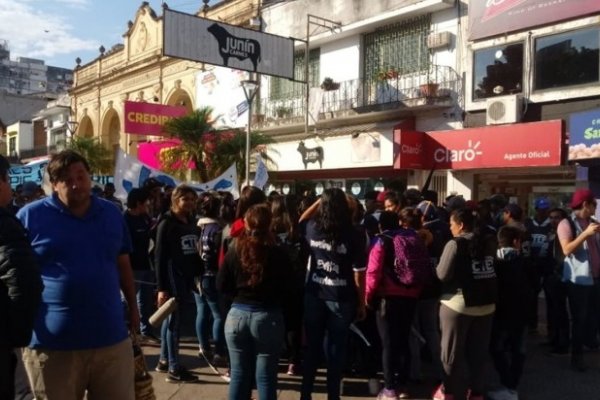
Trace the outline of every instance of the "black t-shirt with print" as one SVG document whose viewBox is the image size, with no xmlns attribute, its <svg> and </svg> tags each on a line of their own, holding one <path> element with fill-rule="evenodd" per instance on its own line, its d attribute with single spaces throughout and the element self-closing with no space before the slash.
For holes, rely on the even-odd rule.
<svg viewBox="0 0 600 400">
<path fill-rule="evenodd" d="M 366 267 L 366 237 L 365 233 L 353 228 L 344 233 L 336 242 L 331 241 L 321 232 L 317 229 L 315 221 L 311 220 L 307 222 L 305 237 L 310 254 L 309 263 L 309 271 L 306 286 L 306 292 L 328 301 L 355 301 L 357 293 L 354 281 L 354 271 L 364 271 Z"/>
</svg>

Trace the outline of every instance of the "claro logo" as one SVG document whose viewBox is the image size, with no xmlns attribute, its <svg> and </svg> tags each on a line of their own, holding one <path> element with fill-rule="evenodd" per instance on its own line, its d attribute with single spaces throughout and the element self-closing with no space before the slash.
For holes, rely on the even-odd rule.
<svg viewBox="0 0 600 400">
<path fill-rule="evenodd" d="M 478 150 L 478 149 L 481 144 L 480 140 L 474 143 L 470 140 L 468 142 L 468 148 L 464 149 L 453 149 L 439 148 L 434 151 L 434 158 L 435 162 L 453 162 L 472 161 L 478 156 L 482 155 L 482 151 Z"/>
<path fill-rule="evenodd" d="M 401 152 L 404 154 L 409 154 L 418 155 L 422 153 L 422 146 L 421 144 L 417 144 L 413 146 L 412 146 L 404 144 L 401 147 Z"/>
</svg>

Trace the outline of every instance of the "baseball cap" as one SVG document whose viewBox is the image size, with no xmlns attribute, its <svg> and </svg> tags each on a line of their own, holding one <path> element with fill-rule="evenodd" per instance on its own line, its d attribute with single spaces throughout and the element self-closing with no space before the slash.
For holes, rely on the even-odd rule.
<svg viewBox="0 0 600 400">
<path fill-rule="evenodd" d="M 595 197 L 593 193 L 590 189 L 577 189 L 573 195 L 570 206 L 573 210 L 581 207 L 585 201 L 591 202 L 595 200 Z"/>
<path fill-rule="evenodd" d="M 376 201 L 379 202 L 383 203 L 385 200 L 386 194 L 389 192 L 385 191 L 380 191 L 382 192 L 379 192 L 376 198 Z"/>
<path fill-rule="evenodd" d="M 551 207 L 550 202 L 547 198 L 543 197 L 538 197 L 540 198 L 535 199 L 534 204 L 535 209 L 544 209 L 542 210 L 548 209 Z"/>
</svg>

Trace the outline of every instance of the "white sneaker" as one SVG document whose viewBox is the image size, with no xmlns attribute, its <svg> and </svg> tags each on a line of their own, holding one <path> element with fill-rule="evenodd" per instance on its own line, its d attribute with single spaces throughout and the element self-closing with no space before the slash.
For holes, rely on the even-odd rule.
<svg viewBox="0 0 600 400">
<path fill-rule="evenodd" d="M 370 394 L 373 395 L 378 395 L 381 388 L 379 379 L 375 378 L 370 378 L 368 381 L 368 389 Z"/>
</svg>

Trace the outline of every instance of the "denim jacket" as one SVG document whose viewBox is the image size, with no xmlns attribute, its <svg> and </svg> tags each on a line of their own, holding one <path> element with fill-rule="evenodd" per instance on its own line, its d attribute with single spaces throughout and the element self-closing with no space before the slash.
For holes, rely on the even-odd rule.
<svg viewBox="0 0 600 400">
<path fill-rule="evenodd" d="M 586 239 L 581 247 L 580 245 L 572 254 L 565 257 L 564 261 L 563 276 L 563 281 L 567 282 L 571 282 L 575 284 L 588 286 L 593 285 L 594 281 L 592 274 L 592 270 L 589 257 L 589 247 Z M 573 235 L 573 239 L 580 235 L 583 231 L 574 214 L 569 217 L 571 227 L 575 228 Z M 598 240 L 597 235 L 594 240 Z"/>
</svg>

